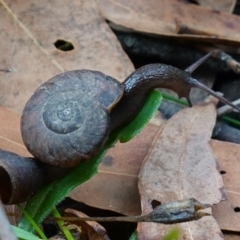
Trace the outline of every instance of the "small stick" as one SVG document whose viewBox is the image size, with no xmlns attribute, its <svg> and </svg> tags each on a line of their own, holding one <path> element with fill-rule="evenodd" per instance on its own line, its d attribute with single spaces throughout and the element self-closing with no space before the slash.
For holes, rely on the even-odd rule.
<svg viewBox="0 0 240 240">
<path fill-rule="evenodd" d="M 219 117 L 224 115 L 233 111 L 234 111 L 238 112 L 230 106 L 229 105 L 225 105 L 217 109 L 217 116 Z M 240 99 L 238 99 L 234 101 L 233 100 L 232 104 L 236 105 L 240 104 Z"/>
<path fill-rule="evenodd" d="M 157 207 L 151 212 L 145 215 L 139 216 L 131 216 L 109 217 L 70 217 L 52 218 L 48 218 L 48 220 L 52 220 L 54 221 L 59 220 L 63 220 L 73 222 L 86 221 L 90 221 L 119 222 L 151 222 L 167 224 L 171 224 L 189 221 L 197 220 L 205 216 L 209 216 L 210 214 L 203 212 L 199 212 L 197 211 L 205 209 L 211 206 L 207 204 L 203 204 L 192 198 L 193 199 L 186 199 L 174 202 L 164 204 Z M 75 209 L 70 212 L 74 214 Z"/>
<path fill-rule="evenodd" d="M 220 50 L 217 50 L 217 49 L 213 51 L 212 56 L 217 59 L 226 63 L 227 66 L 231 69 L 237 74 L 240 74 L 240 63 L 236 61 L 233 57 L 226 53 Z"/>
</svg>

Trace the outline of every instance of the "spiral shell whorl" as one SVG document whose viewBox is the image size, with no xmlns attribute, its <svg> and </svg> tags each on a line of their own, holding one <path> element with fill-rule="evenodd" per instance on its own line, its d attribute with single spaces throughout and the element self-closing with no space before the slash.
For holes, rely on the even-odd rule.
<svg viewBox="0 0 240 240">
<path fill-rule="evenodd" d="M 38 88 L 25 106 L 21 121 L 22 136 L 25 144 L 29 151 L 37 158 L 54 166 L 67 167 L 71 167 L 95 155 L 103 145 L 108 137 L 109 127 L 109 118 L 108 113 L 111 109 L 118 101 L 122 94 L 123 90 L 120 84 L 115 80 L 101 73 L 87 70 L 66 72 L 51 79 Z"/>
<path fill-rule="evenodd" d="M 76 92 L 67 92 L 55 94 L 52 98 L 49 99 L 43 108 L 43 120 L 47 128 L 52 131 L 59 134 L 67 134 L 75 131 L 80 128 L 83 123 L 85 117 L 83 109 L 81 109 L 81 103 L 78 102 L 82 99 L 78 99 L 82 94 Z"/>
</svg>

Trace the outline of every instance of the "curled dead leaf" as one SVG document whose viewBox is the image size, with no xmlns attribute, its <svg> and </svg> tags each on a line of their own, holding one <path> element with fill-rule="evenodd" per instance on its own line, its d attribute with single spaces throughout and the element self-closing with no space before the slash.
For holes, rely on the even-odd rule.
<svg viewBox="0 0 240 240">
<path fill-rule="evenodd" d="M 84 235 L 86 239 L 93 240 L 109 240 L 109 238 L 105 229 L 105 228 L 98 223 L 93 221 L 89 222 L 83 221 L 79 222 L 73 222 L 74 224 L 81 228 L 81 239 L 84 239 Z M 87 215 L 77 210 L 73 209 L 66 209 L 65 211 L 65 215 L 63 216 L 69 217 L 76 216 L 80 218 L 83 217 L 87 217 Z M 71 222 L 70 220 L 69 222 Z"/>
</svg>

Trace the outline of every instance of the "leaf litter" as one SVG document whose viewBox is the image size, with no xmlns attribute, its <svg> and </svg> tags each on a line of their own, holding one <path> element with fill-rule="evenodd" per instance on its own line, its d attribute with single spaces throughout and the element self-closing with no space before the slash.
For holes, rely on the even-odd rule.
<svg viewBox="0 0 240 240">
<path fill-rule="evenodd" d="M 146 5 L 144 0 L 137 1 L 131 0 L 123 0 L 119 1 L 107 0 L 99 0 L 100 4 L 100 8 L 105 18 L 114 23 L 129 29 L 132 29 L 139 32 L 150 33 L 187 40 L 221 44 L 238 45 L 240 37 L 239 34 L 239 24 L 238 24 L 240 17 L 233 14 L 218 11 L 193 4 L 185 1 L 171 0 L 157 1 L 159 0 L 150 0 Z"/>
<path fill-rule="evenodd" d="M 139 189 L 141 200 L 142 214 L 145 214 L 153 209 L 152 202 L 156 201 L 163 204 L 170 201 L 181 200 L 187 198 L 194 198 L 202 203 L 211 204 L 216 204 L 226 198 L 222 191 L 223 185 L 222 179 L 217 166 L 216 158 L 209 144 L 212 128 L 214 127 L 216 116 L 215 103 L 211 103 L 184 109 L 172 117 L 159 132 L 155 139 L 147 157 L 144 161 L 139 176 Z M 200 219 L 201 220 L 195 222 L 178 224 L 178 228 L 182 231 L 182 239 L 223 239 L 221 232 L 215 219 L 211 216 Z M 138 235 L 140 240 L 145 239 L 154 240 L 164 236 L 170 227 L 165 225 L 150 223 L 140 223 L 138 226 Z"/>
<path fill-rule="evenodd" d="M 39 20 L 40 14 L 32 14 L 39 9 L 41 13 L 46 13 L 50 10 L 43 8 L 50 3 L 39 3 L 41 6 L 25 4 L 7 1 L 1 1 L 0 14 L 5 21 L 0 21 L 5 24 L 0 26 L 0 34 L 3 38 L 2 51 L 3 54 L 0 60 L 1 68 L 13 69 L 10 71 L 1 71 L 0 92 L 1 93 L 0 104 L 15 111 L 20 112 L 26 100 L 35 88 L 50 77 L 64 70 L 70 70 L 74 68 L 89 68 L 91 61 L 96 59 L 95 65 L 97 70 L 110 72 L 109 74 L 123 80 L 133 69 L 132 65 L 122 50 L 111 31 L 107 33 L 107 36 L 103 39 L 107 39 L 114 45 L 108 49 L 109 45 L 104 47 L 104 54 L 99 56 L 93 51 L 89 59 L 89 46 L 80 45 L 81 51 L 84 57 L 78 55 L 75 50 L 71 53 L 65 54 L 54 47 L 53 44 L 61 32 L 66 32 L 66 29 L 61 29 L 56 35 L 52 34 L 49 38 L 49 33 L 53 33 L 49 26 L 42 26 L 38 24 L 43 18 Z M 22 145 L 18 123 L 19 116 L 16 115 L 1 107 L 0 112 L 1 129 L 0 130 L 0 148 L 14 152 L 26 156 L 27 152 Z M 105 31 L 109 31 L 108 27 L 102 21 L 100 16 L 99 20 L 101 33 L 96 34 L 88 37 L 84 36 L 81 43 L 85 43 L 102 34 L 106 34 Z M 90 10 L 86 13 L 94 12 L 99 16 L 97 11 L 91 11 L 91 6 L 97 7 L 93 1 L 83 1 L 84 7 L 88 6 Z M 54 30 L 59 28 L 57 20 L 59 12 L 64 13 L 64 11 L 60 11 L 51 17 L 56 20 L 53 22 Z M 113 68 L 113 72 L 108 66 L 119 59 L 123 53 L 123 57 L 118 66 Z M 105 63 L 99 65 L 98 59 L 109 59 L 109 54 L 114 57 Z M 62 8 L 66 9 L 67 3 L 63 3 L 55 6 L 57 9 Z M 76 49 L 76 42 L 80 39 L 72 38 L 70 40 Z M 82 29 L 87 29 L 87 26 L 93 26 L 82 23 Z M 223 142 L 220 148 L 224 151 L 226 148 Z M 215 195 L 215 202 L 219 201 L 220 196 Z M 97 41 L 91 45 L 90 43 L 90 48 L 97 45 Z M 234 35 L 231 40 L 227 39 L 226 40 L 234 43 Z M 235 21 L 235 16 L 230 18 L 230 21 Z M 89 19 L 94 20 L 94 13 Z M 229 208 L 233 209 L 233 205 L 229 204 Z M 206 226 L 199 226 L 200 229 Z M 68 33 L 72 36 L 73 32 Z M 204 35 L 203 38 L 209 38 Z M 122 64 L 126 61 L 126 65 Z M 192 36 L 194 38 L 199 36 Z M 191 6 L 192 9 L 196 8 Z M 7 21 L 8 25 L 5 25 Z M 41 35 L 40 33 L 46 33 Z"/>
<path fill-rule="evenodd" d="M 223 181 L 225 186 L 224 190 L 227 196 L 227 200 L 219 203 L 219 204 L 213 206 L 213 215 L 217 220 L 221 229 L 223 230 L 240 232 L 239 222 L 240 204 L 240 188 L 239 184 L 240 168 L 240 149 L 238 144 L 231 143 L 227 142 L 223 142 L 215 140 L 211 140 L 211 145 L 218 159 L 220 172 L 222 173 Z"/>
</svg>

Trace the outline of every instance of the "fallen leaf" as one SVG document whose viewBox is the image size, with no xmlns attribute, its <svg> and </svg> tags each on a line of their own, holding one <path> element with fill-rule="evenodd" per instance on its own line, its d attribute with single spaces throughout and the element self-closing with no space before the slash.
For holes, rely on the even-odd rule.
<svg viewBox="0 0 240 240">
<path fill-rule="evenodd" d="M 109 150 L 103 160 L 99 167 L 98 174 L 82 185 L 77 187 L 71 192 L 70 197 L 75 200 L 98 208 L 110 210 L 128 215 L 139 215 L 141 211 L 138 188 L 137 189 L 138 181 L 138 174 L 143 160 L 147 154 L 152 142 L 160 127 L 149 123 L 143 130 L 142 132 L 129 142 L 123 144 L 117 143 L 115 147 Z M 98 197 L 91 197 L 96 196 Z"/>
<path fill-rule="evenodd" d="M 73 222 L 73 224 L 81 228 L 81 239 L 96 240 L 109 240 L 109 238 L 105 229 L 105 228 L 98 223 L 94 221 L 84 221 L 80 222 Z M 73 209 L 66 209 L 65 212 L 64 217 L 87 217 L 87 215 L 77 210 Z"/>
<path fill-rule="evenodd" d="M 17 112 L 21 112 L 26 102 L 37 87 L 44 82 L 55 75 L 66 70 L 73 70 L 86 68 L 101 71 L 119 80 L 124 80 L 134 69 L 131 62 L 121 47 L 115 36 L 99 13 L 98 8 L 94 0 L 70 1 L 72 2 L 55 0 L 50 2 L 46 0 L 35 3 L 31 1 L 26 1 L 22 2 L 16 1 L 0 0 L 0 37 L 2 41 L 0 48 L 1 55 L 0 60 L 0 69 L 13 69 L 9 72 L 0 71 L 0 103 L 1 105 Z M 57 49 L 54 44 L 59 40 L 67 41 L 73 44 L 74 49 L 71 51 L 64 51 Z"/>
<path fill-rule="evenodd" d="M 19 209 L 16 205 L 3 205 L 3 206 L 8 217 L 9 222 L 13 225 L 16 226 L 17 226 L 18 223 L 21 216 L 21 213 Z"/>
<path fill-rule="evenodd" d="M 239 16 L 229 14 L 223 12 L 219 12 L 186 2 L 187 1 L 171 0 L 163 0 L 165 1 L 151 0 L 147 1 L 141 0 L 140 1 L 128 0 L 115 1 L 111 0 L 99 0 L 100 8 L 105 18 L 114 23 L 140 32 L 158 34 L 164 36 L 177 37 L 186 40 L 226 44 L 233 45 L 239 45 L 240 33 Z"/>
<path fill-rule="evenodd" d="M 20 115 L 4 108 L 4 107 L 0 106 L 0 149 L 13 152 L 22 156 L 31 156 L 31 155 L 27 150 L 23 143 L 21 136 L 20 129 Z"/>
<path fill-rule="evenodd" d="M 240 232 L 239 218 L 240 220 L 240 188 L 239 184 L 240 168 L 240 146 L 237 144 L 212 140 L 211 142 L 211 146 L 218 160 L 220 172 L 222 173 L 223 180 L 225 188 L 225 191 L 227 195 L 227 200 L 219 203 L 219 204 L 213 206 L 213 215 L 216 219 L 221 229 L 231 231 L 235 231 Z"/>
<path fill-rule="evenodd" d="M 217 11 L 222 11 L 230 13 L 233 11 L 236 4 L 236 0 L 224 0 L 220 1 L 216 0 L 196 0 L 196 2 L 200 4 L 202 6 L 207 7 L 213 9 Z"/>
<path fill-rule="evenodd" d="M 194 198 L 202 203 L 211 204 L 215 204 L 226 198 L 222 190 L 223 184 L 221 176 L 217 168 L 217 162 L 209 144 L 212 129 L 215 123 L 216 111 L 214 104 L 210 103 L 202 106 L 195 106 L 191 108 L 187 108 L 174 115 L 159 132 L 156 137 L 151 149 L 144 161 L 139 176 L 139 189 L 141 200 L 142 214 L 146 214 L 152 210 L 155 202 L 164 203 L 171 201 L 181 200 L 187 198 Z M 211 216 L 205 217 L 195 222 L 183 223 L 178 225 L 182 232 L 182 239 L 223 239 L 222 234 L 214 218 Z M 161 239 L 171 227 L 160 224 L 146 223 L 140 223 L 138 226 L 138 240 L 145 239 L 150 240 Z"/>
</svg>

